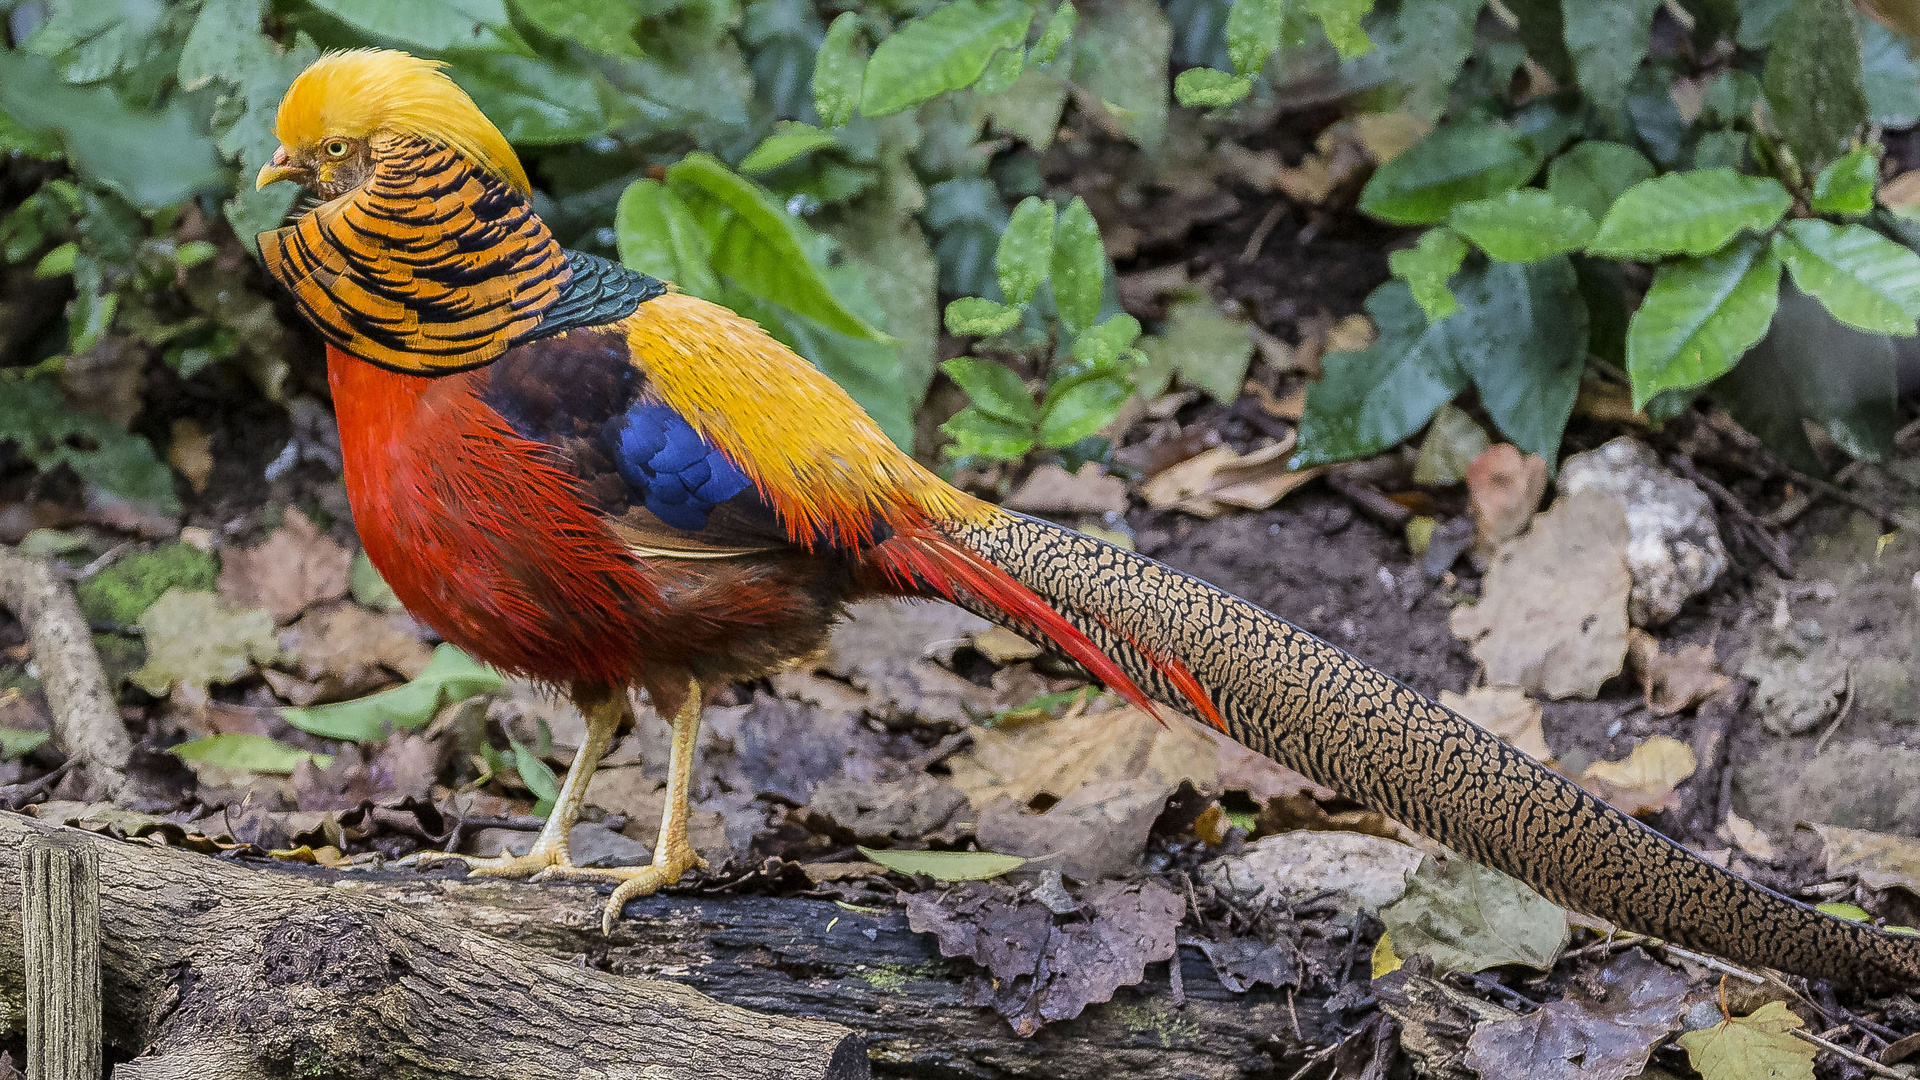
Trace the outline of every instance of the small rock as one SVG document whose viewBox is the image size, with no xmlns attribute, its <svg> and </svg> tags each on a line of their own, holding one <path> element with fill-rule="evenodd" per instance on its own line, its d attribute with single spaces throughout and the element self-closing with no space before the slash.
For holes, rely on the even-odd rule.
<svg viewBox="0 0 1920 1080">
<path fill-rule="evenodd" d="M 581 866 L 617 866 L 648 865 L 653 857 L 651 847 L 598 823 L 582 822 L 576 824 L 570 832 L 568 845 L 575 864 Z"/>
<path fill-rule="evenodd" d="M 1629 531 L 1627 562 L 1634 584 L 1629 599 L 1629 619 L 1637 626 L 1658 626 L 1672 619 L 1688 599 L 1709 589 L 1728 563 L 1711 500 L 1697 485 L 1666 470 L 1651 449 L 1631 437 L 1621 436 L 1592 451 L 1570 457 L 1564 464 L 1558 486 L 1563 494 L 1594 490 L 1617 499 L 1625 512 Z"/>
<path fill-rule="evenodd" d="M 1375 910 L 1397 899 L 1405 889 L 1405 876 L 1419 865 L 1421 852 L 1396 841 L 1359 833 L 1294 831 L 1261 838 L 1236 855 L 1221 857 L 1201 866 L 1202 880 L 1241 906 L 1257 907 L 1276 900 L 1301 898 L 1332 890 L 1331 900 L 1347 917 L 1360 909 Z"/>
</svg>

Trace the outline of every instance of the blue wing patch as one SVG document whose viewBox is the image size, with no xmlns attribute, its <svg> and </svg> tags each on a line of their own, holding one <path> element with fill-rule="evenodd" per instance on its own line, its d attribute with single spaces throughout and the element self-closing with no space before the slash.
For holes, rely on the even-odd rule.
<svg viewBox="0 0 1920 1080">
<path fill-rule="evenodd" d="M 750 480 L 722 453 L 705 442 L 679 414 L 666 405 L 639 402 L 608 422 L 606 431 L 620 474 L 646 509 L 666 524 L 689 532 L 704 529 L 714 508 L 752 486 Z"/>
</svg>

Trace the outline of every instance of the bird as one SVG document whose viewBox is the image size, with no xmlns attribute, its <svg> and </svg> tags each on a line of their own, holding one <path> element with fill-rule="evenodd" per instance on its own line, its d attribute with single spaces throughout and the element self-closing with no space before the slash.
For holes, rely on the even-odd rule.
<svg viewBox="0 0 1920 1080">
<path fill-rule="evenodd" d="M 749 319 L 612 261 L 562 247 L 535 210 L 529 180 L 509 143 L 438 62 L 389 49 L 328 52 L 294 79 L 273 120 L 279 145 L 255 183 L 298 182 L 321 201 L 258 239 L 265 268 L 324 341 L 349 503 L 367 556 L 413 616 L 473 657 L 566 694 L 586 717 L 586 737 L 528 854 L 461 858 L 474 874 L 613 884 L 601 921 L 608 933 L 628 900 L 658 891 L 704 863 L 687 842 L 689 775 L 704 703 L 716 691 L 815 655 L 850 602 L 885 597 L 949 601 L 1043 644 L 1164 723 L 1181 713 L 1564 904 L 1633 931 L 1740 962 L 1866 987 L 1920 984 L 1920 939 L 1828 915 L 1703 859 L 1448 709 L 1264 609 L 1142 555 L 960 492 L 898 448 L 840 387 Z M 649 866 L 576 867 L 567 840 L 599 757 L 635 717 L 640 691 L 672 728 L 665 809 Z"/>
</svg>

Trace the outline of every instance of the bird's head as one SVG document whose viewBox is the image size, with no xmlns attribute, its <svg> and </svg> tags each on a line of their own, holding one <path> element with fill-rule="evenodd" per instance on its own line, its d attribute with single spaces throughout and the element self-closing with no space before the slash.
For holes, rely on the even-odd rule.
<svg viewBox="0 0 1920 1080">
<path fill-rule="evenodd" d="M 377 165 L 379 135 L 419 137 L 445 145 L 525 195 L 530 190 L 526 175 L 507 141 L 466 94 L 442 70 L 444 64 L 394 50 L 360 49 L 325 54 L 297 77 L 280 104 L 274 128 L 281 145 L 257 176 L 257 188 L 284 180 L 296 181 L 329 201 L 352 192 L 367 181 Z"/>
</svg>

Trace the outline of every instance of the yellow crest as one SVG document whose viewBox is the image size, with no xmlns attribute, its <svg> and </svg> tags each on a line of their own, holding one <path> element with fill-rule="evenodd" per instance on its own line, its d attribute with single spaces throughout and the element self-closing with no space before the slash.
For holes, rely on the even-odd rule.
<svg viewBox="0 0 1920 1080">
<path fill-rule="evenodd" d="M 293 150 L 332 136 L 364 140 L 381 131 L 429 139 L 447 146 L 477 166 L 505 180 L 523 195 L 531 191 L 527 177 L 506 139 L 457 84 L 443 72 L 444 63 L 395 50 L 357 49 L 325 54 L 297 77 L 280 104 L 274 132 L 284 146 Z"/>
</svg>

